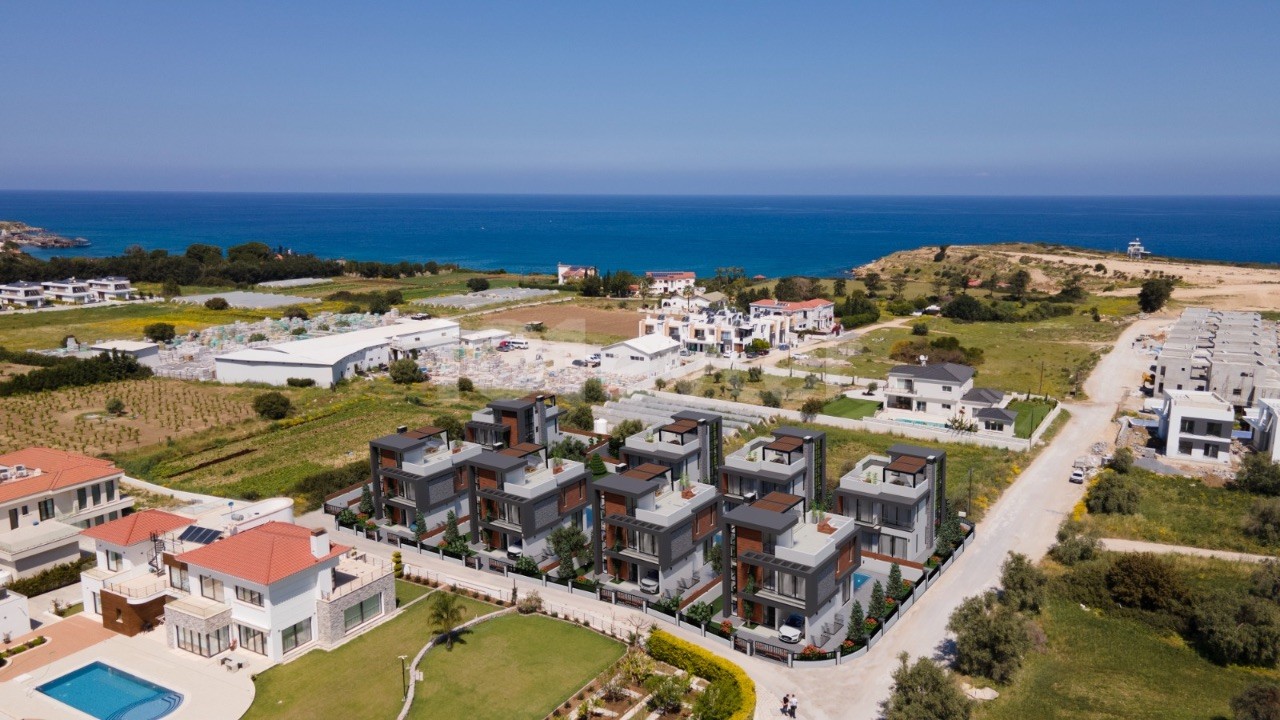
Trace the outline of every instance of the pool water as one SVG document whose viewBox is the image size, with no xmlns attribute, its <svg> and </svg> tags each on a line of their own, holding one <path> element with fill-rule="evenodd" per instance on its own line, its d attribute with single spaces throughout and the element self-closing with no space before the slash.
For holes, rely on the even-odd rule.
<svg viewBox="0 0 1280 720">
<path fill-rule="evenodd" d="M 854 590 L 855 592 L 871 579 L 870 576 L 856 572 L 854 574 Z"/>
<path fill-rule="evenodd" d="M 173 712 L 182 703 L 183 695 L 100 662 L 95 662 L 39 686 L 39 692 L 100 720 L 156 720 Z"/>
</svg>

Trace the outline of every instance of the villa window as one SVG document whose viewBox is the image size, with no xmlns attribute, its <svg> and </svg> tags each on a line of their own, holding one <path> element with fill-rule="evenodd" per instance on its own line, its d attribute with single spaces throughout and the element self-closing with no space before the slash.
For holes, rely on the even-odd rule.
<svg viewBox="0 0 1280 720">
<path fill-rule="evenodd" d="M 121 553 L 109 550 L 105 552 L 107 569 L 113 572 L 119 571 L 122 559 Z"/>
<path fill-rule="evenodd" d="M 1180 423 L 1180 431 L 1183 432 L 1190 433 L 1194 431 L 1194 421 L 1189 419 L 1183 419 Z"/>
<path fill-rule="evenodd" d="M 230 626 L 227 625 L 207 634 L 183 627 L 176 627 L 176 641 L 179 648 L 206 657 L 211 657 L 221 652 L 227 648 L 230 638 Z"/>
<path fill-rule="evenodd" d="M 1223 436 L 1222 431 L 1222 423 L 1207 423 L 1206 434 L 1219 437 Z"/>
<path fill-rule="evenodd" d="M 249 604 L 261 607 L 263 604 L 263 597 L 261 592 L 240 586 L 236 586 L 235 590 L 237 600 Z"/>
<path fill-rule="evenodd" d="M 105 483 L 106 493 L 106 498 L 107 502 L 112 502 L 115 500 L 116 490 L 114 481 Z"/>
<path fill-rule="evenodd" d="M 1005 423 L 993 421 L 986 421 L 984 424 L 985 429 L 991 431 L 1003 432 Z"/>
<path fill-rule="evenodd" d="M 954 387 L 950 386 L 946 385 L 942 386 L 942 391 L 948 393 L 952 392 L 953 388 Z"/>
<path fill-rule="evenodd" d="M 1178 450 L 1179 454 L 1186 455 L 1190 455 L 1192 451 L 1192 443 L 1189 441 L 1180 441 L 1179 443 Z"/>
<path fill-rule="evenodd" d="M 344 613 L 344 632 L 348 632 L 360 625 L 381 615 L 382 611 L 382 594 L 379 593 L 346 609 Z"/>
<path fill-rule="evenodd" d="M 49 520 L 53 518 L 55 514 L 54 502 L 52 498 L 48 499 L 42 500 L 37 503 L 40 521 Z"/>
<path fill-rule="evenodd" d="M 1206 444 L 1204 450 L 1205 457 L 1210 458 L 1217 458 L 1219 455 L 1219 446 L 1215 444 Z"/>
<path fill-rule="evenodd" d="M 908 556 L 909 548 L 909 540 L 881 533 L 881 552 L 885 552 L 889 555 L 896 558 L 904 559 Z"/>
<path fill-rule="evenodd" d="M 169 577 L 170 587 L 186 592 L 190 592 L 189 574 L 187 568 L 182 568 L 169 566 Z"/>
<path fill-rule="evenodd" d="M 224 585 L 221 581 L 209 576 L 201 576 L 201 593 L 203 597 L 220 602 L 224 602 Z"/>
<path fill-rule="evenodd" d="M 791 574 L 782 572 L 775 572 L 774 587 L 768 588 L 781 595 L 792 598 L 803 599 L 805 594 L 805 579 L 801 576 Z"/>
<path fill-rule="evenodd" d="M 942 409 L 946 410 L 950 410 L 952 409 L 952 405 L 950 404 L 942 404 Z"/>
<path fill-rule="evenodd" d="M 628 544 L 629 548 L 643 554 L 654 556 L 658 556 L 658 546 L 656 538 L 653 534 L 641 532 L 629 529 L 627 532 L 628 536 Z"/>
<path fill-rule="evenodd" d="M 239 645 L 243 648 L 261 655 L 267 655 L 266 639 L 266 635 L 263 631 L 244 625 L 238 625 Z"/>
<path fill-rule="evenodd" d="M 87 488 L 77 488 L 77 509 L 83 510 L 88 507 L 87 496 Z"/>
<path fill-rule="evenodd" d="M 96 484 L 91 487 L 92 505 L 96 506 L 100 504 L 102 495 L 101 486 Z"/>
<path fill-rule="evenodd" d="M 300 622 L 281 631 L 282 651 L 288 653 L 310 642 L 312 638 L 311 618 L 309 618 Z"/>
</svg>

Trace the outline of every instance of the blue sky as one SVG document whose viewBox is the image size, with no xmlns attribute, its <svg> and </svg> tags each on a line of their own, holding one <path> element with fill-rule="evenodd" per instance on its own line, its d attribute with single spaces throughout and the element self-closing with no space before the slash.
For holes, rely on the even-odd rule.
<svg viewBox="0 0 1280 720">
<path fill-rule="evenodd" d="M 519 2 L 410 3 L 102 2 L 6 3 L 0 13 L 7 41 L 0 45 L 0 188 L 440 192 L 894 194 L 1280 194 L 1280 2 L 943 2 L 599 3 Z"/>
</svg>

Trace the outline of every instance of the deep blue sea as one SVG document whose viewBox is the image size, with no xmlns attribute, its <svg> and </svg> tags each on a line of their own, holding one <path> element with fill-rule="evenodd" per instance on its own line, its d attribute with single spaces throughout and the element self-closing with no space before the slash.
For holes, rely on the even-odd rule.
<svg viewBox="0 0 1280 720">
<path fill-rule="evenodd" d="M 231 245 L 254 240 L 326 257 L 391 261 L 441 261 L 481 268 L 551 272 L 558 261 L 634 270 L 689 269 L 708 275 L 718 266 L 737 265 L 754 275 L 832 275 L 897 250 L 927 245 L 1019 241 L 1061 243 L 1117 252 L 1138 236 L 1156 255 L 1238 261 L 1280 262 L 1280 197 L 998 198 L 951 197 L 747 197 L 394 195 L 42 192 L 0 191 L 0 219 L 23 221 L 63 235 L 86 237 L 93 245 L 80 250 L 34 251 L 44 257 L 56 254 L 115 255 L 130 245 L 181 251 L 191 242 Z"/>
</svg>

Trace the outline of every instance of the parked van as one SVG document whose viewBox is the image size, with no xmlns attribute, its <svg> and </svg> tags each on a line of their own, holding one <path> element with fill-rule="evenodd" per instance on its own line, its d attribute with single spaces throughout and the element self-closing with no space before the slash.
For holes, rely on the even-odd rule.
<svg viewBox="0 0 1280 720">
<path fill-rule="evenodd" d="M 516 350 L 523 350 L 529 348 L 528 340 L 518 339 L 505 340 L 503 344 L 509 349 Z"/>
</svg>

